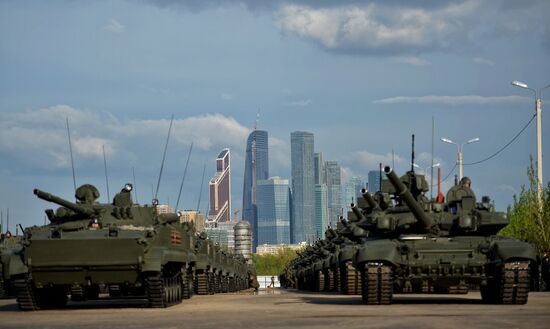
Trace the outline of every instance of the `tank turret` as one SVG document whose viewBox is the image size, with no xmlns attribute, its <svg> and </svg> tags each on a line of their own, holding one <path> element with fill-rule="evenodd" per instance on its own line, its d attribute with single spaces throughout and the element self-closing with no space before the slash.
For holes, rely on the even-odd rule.
<svg viewBox="0 0 550 329">
<path fill-rule="evenodd" d="M 384 169 L 384 171 L 389 180 L 396 190 L 396 194 L 403 200 L 410 210 L 416 219 L 426 230 L 430 230 L 434 227 L 432 219 L 426 214 L 422 208 L 414 198 L 410 191 L 393 171 L 391 167 L 387 166 Z"/>
<path fill-rule="evenodd" d="M 77 213 L 89 216 L 96 214 L 96 210 L 93 208 L 86 205 L 74 203 L 61 198 L 49 193 L 42 191 L 38 189 L 34 189 L 33 193 L 39 198 L 44 200 L 55 203 L 59 205 L 67 208 Z"/>
</svg>

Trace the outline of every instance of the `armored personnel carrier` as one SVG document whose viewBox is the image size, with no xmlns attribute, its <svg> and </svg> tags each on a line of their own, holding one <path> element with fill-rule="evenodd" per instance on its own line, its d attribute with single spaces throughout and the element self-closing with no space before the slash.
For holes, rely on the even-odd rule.
<svg viewBox="0 0 550 329">
<path fill-rule="evenodd" d="M 446 203 L 432 203 L 424 195 L 428 188 L 425 178 L 411 171 L 400 178 L 389 167 L 385 167 L 384 172 L 394 188 L 394 206 L 385 210 L 376 209 L 365 216 L 369 233 L 354 256 L 353 265 L 361 272 L 363 301 L 368 304 L 391 304 L 393 292 L 432 292 L 465 293 L 470 285 L 479 285 L 483 302 L 506 304 L 526 304 L 528 296 L 530 263 L 536 261 L 535 252 L 531 245 L 512 238 L 497 237 L 496 233 L 509 223 L 504 213 L 496 212 L 485 196 L 479 204 L 469 186 L 455 186 L 448 192 Z"/>
<path fill-rule="evenodd" d="M 156 204 L 141 206 L 133 203 L 131 197 L 132 185 L 128 184 L 116 195 L 112 204 L 98 204 L 99 192 L 94 186 L 85 183 L 75 191 L 76 204 L 35 188 L 34 193 L 38 198 L 61 205 L 55 212 L 51 209 L 45 210 L 51 224 L 45 226 L 27 228 L 22 239 L 23 247 L 17 255 L 11 259 L 9 270 L 20 310 L 32 310 L 65 306 L 69 294 L 73 300 L 96 299 L 102 290 L 107 290 L 116 295 L 145 297 L 150 307 L 164 307 L 177 303 L 190 296 L 192 287 L 190 265 L 195 259 L 195 229 L 190 223 L 181 223 L 177 214 L 157 214 Z"/>
</svg>

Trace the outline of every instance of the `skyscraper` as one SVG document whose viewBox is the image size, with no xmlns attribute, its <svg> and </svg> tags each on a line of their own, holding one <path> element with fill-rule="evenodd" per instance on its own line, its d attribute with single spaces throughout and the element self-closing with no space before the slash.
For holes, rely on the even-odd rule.
<svg viewBox="0 0 550 329">
<path fill-rule="evenodd" d="M 257 227 L 258 235 L 258 244 L 290 244 L 290 204 L 289 181 L 278 177 L 272 177 L 266 180 L 257 180 L 257 213 L 258 223 Z"/>
<path fill-rule="evenodd" d="M 312 133 L 300 131 L 291 132 L 291 157 L 292 189 L 292 219 L 291 223 L 292 237 L 292 243 L 298 243 L 304 241 L 309 241 L 311 242 L 315 240 L 315 208 L 314 196 L 315 192 L 314 169 L 314 137 Z"/>
<path fill-rule="evenodd" d="M 372 194 L 376 193 L 376 192 L 380 191 L 381 186 L 380 185 L 381 174 L 379 170 L 372 170 L 368 172 L 368 191 Z"/>
<path fill-rule="evenodd" d="M 343 203 L 346 207 L 348 211 L 351 211 L 351 206 L 350 208 L 351 203 L 357 203 L 357 199 L 362 197 L 361 189 L 365 187 L 364 183 L 361 178 L 357 176 L 353 176 L 347 183 L 345 187 Z"/>
<path fill-rule="evenodd" d="M 243 191 L 243 196 L 242 219 L 250 223 L 253 239 L 253 251 L 258 244 L 257 217 L 257 181 L 268 179 L 269 175 L 268 150 L 268 135 L 267 131 L 254 129 L 248 137 L 247 142 L 245 164 Z"/>
<path fill-rule="evenodd" d="M 328 217 L 329 225 L 335 227 L 338 220 L 342 212 L 341 193 L 341 169 L 337 162 L 338 161 L 325 161 L 326 180 L 328 195 Z"/>
<path fill-rule="evenodd" d="M 213 178 L 209 181 L 210 195 L 210 208 L 208 216 L 208 221 L 221 222 L 227 222 L 231 221 L 231 192 L 230 169 L 230 152 L 228 148 L 226 148 L 221 151 L 216 160 L 217 171 Z"/>
<path fill-rule="evenodd" d="M 323 239 L 325 231 L 329 223 L 328 193 L 327 184 L 315 184 L 315 219 L 316 239 Z"/>
</svg>

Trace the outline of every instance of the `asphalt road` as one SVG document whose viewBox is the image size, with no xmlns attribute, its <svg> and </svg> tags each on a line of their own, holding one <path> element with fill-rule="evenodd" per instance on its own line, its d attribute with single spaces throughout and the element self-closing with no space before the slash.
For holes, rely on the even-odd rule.
<svg viewBox="0 0 550 329">
<path fill-rule="evenodd" d="M 306 293 L 294 291 L 282 291 L 277 289 L 254 294 L 250 293 L 224 294 L 209 296 L 195 296 L 181 304 L 165 309 L 145 309 L 142 301 L 109 301 L 78 303 L 70 303 L 67 309 L 32 312 L 20 312 L 14 300 L 0 300 L 0 328 L 130 328 L 134 329 L 149 328 L 238 328 L 242 329 L 293 328 L 420 328 L 424 329 L 473 328 L 546 328 L 550 328 L 550 293 L 530 293 L 528 305 L 485 305 L 481 303 L 479 293 L 473 292 L 466 295 L 396 295 L 392 306 L 363 306 L 360 296 L 346 296 L 333 294 Z"/>
</svg>

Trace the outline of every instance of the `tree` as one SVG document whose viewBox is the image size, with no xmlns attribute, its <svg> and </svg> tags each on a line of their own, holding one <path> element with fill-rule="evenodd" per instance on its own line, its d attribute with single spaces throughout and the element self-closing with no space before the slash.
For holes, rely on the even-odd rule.
<svg viewBox="0 0 550 329">
<path fill-rule="evenodd" d="M 540 253 L 545 250 L 550 250 L 550 182 L 543 190 L 543 196 L 541 201 L 538 197 L 538 187 L 536 174 L 533 163 L 533 159 L 531 157 L 530 164 L 527 170 L 527 174 L 529 181 L 529 187 L 522 186 L 519 196 L 514 195 L 514 202 L 512 207 L 509 206 L 507 213 L 510 224 L 498 233 L 501 235 L 510 236 L 533 243 L 537 248 Z"/>
<path fill-rule="evenodd" d="M 281 249 L 276 255 L 270 254 L 261 255 L 253 254 L 252 259 L 256 269 L 257 275 L 276 275 L 280 274 L 283 270 L 284 266 L 292 260 L 297 257 L 296 251 L 290 248 L 286 247 Z"/>
</svg>

